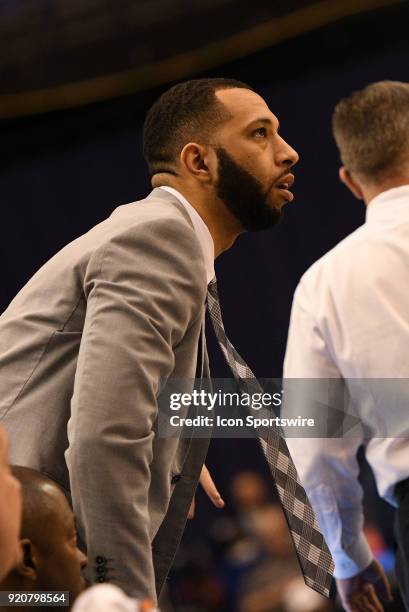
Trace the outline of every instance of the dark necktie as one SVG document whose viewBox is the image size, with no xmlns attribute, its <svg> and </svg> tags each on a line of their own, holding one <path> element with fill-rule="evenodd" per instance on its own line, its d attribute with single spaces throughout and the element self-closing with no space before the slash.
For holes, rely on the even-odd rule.
<svg viewBox="0 0 409 612">
<path fill-rule="evenodd" d="M 299 480 L 297 472 L 291 457 L 285 440 L 279 428 L 271 427 L 268 432 L 267 440 L 259 436 L 259 441 L 273 477 L 277 492 L 280 499 L 306 584 L 323 595 L 329 596 L 334 567 L 333 561 L 305 491 Z M 218 295 L 216 277 L 209 284 L 207 302 L 208 309 L 215 333 L 222 351 L 237 383 L 241 392 L 246 392 L 250 394 L 263 391 L 254 374 L 235 349 L 227 337 L 224 328 Z"/>
</svg>

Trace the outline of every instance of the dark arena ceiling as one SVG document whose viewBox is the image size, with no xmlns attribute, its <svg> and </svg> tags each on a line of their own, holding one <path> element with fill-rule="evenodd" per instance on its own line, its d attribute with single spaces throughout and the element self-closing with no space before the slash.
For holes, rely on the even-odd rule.
<svg viewBox="0 0 409 612">
<path fill-rule="evenodd" d="M 196 2 L 189 0 L 1 0 L 0 8 L 0 117 L 9 118 L 84 105 L 142 91 L 209 70 L 227 62 L 237 60 L 341 19 L 383 7 L 399 4 L 400 0 L 203 0 Z"/>
</svg>

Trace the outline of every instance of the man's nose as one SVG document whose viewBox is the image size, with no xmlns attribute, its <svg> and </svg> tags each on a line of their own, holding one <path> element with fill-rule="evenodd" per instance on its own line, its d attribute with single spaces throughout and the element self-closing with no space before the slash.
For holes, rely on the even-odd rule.
<svg viewBox="0 0 409 612">
<path fill-rule="evenodd" d="M 290 168 L 296 164 L 299 160 L 299 155 L 285 140 L 281 139 L 281 145 L 277 160 L 280 165 Z"/>
</svg>

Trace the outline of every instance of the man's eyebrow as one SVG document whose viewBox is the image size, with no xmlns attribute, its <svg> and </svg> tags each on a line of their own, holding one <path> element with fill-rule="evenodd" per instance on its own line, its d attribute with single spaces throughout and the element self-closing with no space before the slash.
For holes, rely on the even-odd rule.
<svg viewBox="0 0 409 612">
<path fill-rule="evenodd" d="M 274 123 L 276 123 L 276 128 L 278 132 L 280 128 L 280 125 L 278 121 L 276 122 L 272 122 L 274 121 L 270 118 L 268 117 L 260 117 L 260 118 L 253 120 L 249 123 L 247 127 L 249 127 L 253 125 L 253 124 L 262 123 L 268 124 L 270 125 L 274 125 Z"/>
</svg>

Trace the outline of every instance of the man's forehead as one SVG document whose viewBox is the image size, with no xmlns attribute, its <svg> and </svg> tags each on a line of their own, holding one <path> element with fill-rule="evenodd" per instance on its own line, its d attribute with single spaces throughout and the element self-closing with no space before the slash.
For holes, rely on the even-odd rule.
<svg viewBox="0 0 409 612">
<path fill-rule="evenodd" d="M 242 123 L 248 123 L 260 119 L 270 120 L 274 125 L 278 124 L 278 120 L 272 112 L 263 98 L 258 94 L 252 90 L 241 88 L 230 88 L 216 91 L 216 96 L 224 105 L 228 109 L 232 116 L 232 120 L 236 120 Z"/>
</svg>

